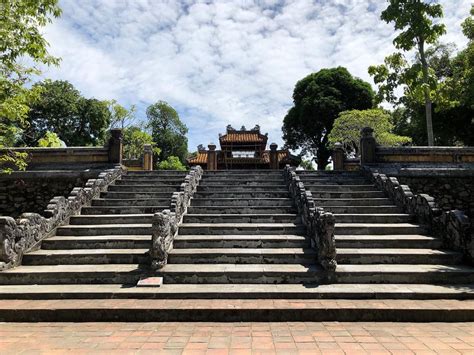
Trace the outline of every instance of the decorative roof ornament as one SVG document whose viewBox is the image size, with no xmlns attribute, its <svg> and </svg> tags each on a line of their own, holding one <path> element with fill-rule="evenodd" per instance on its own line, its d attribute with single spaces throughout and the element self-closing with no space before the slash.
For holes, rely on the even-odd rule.
<svg viewBox="0 0 474 355">
<path fill-rule="evenodd" d="M 229 123 L 226 128 L 227 132 L 231 131 L 235 131 L 235 130 Z"/>
<path fill-rule="evenodd" d="M 206 151 L 206 149 L 204 145 L 203 144 L 199 144 L 197 148 L 198 151 Z"/>
<path fill-rule="evenodd" d="M 243 124 L 240 130 L 242 131 L 246 131 L 246 128 Z"/>
<path fill-rule="evenodd" d="M 260 127 L 257 123 L 255 126 L 251 131 L 255 131 L 260 132 Z"/>
</svg>

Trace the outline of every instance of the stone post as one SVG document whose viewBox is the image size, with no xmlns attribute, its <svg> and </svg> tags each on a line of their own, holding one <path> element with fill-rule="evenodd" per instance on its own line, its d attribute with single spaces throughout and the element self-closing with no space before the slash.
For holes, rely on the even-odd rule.
<svg viewBox="0 0 474 355">
<path fill-rule="evenodd" d="M 278 147 L 276 143 L 272 143 L 271 145 L 270 143 L 270 169 L 277 170 L 278 170 L 278 158 L 277 147 Z"/>
<path fill-rule="evenodd" d="M 341 171 L 344 170 L 344 162 L 345 156 L 343 146 L 341 143 L 336 143 L 334 147 L 332 156 L 333 164 L 333 170 L 337 171 Z"/>
<path fill-rule="evenodd" d="M 371 164 L 376 162 L 376 141 L 373 135 L 373 129 L 370 127 L 366 127 L 361 130 L 360 149 L 360 162 L 361 166 L 367 164 Z"/>
<path fill-rule="evenodd" d="M 217 159 L 216 146 L 214 143 L 210 143 L 208 146 L 209 151 L 208 149 L 207 164 L 207 170 L 208 170 L 212 171 L 217 170 Z"/>
<path fill-rule="evenodd" d="M 150 144 L 145 144 L 144 146 L 143 165 L 143 169 L 146 171 L 152 171 L 153 169 L 153 154 L 152 145 Z"/>
<path fill-rule="evenodd" d="M 122 130 L 117 128 L 115 129 L 111 129 L 110 134 L 111 132 L 111 136 L 108 143 L 108 151 L 109 163 L 120 164 L 121 164 L 122 160 Z"/>
</svg>

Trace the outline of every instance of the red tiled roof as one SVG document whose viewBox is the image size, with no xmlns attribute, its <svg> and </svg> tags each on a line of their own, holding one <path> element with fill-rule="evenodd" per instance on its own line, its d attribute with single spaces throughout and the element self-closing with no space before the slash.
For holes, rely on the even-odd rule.
<svg viewBox="0 0 474 355">
<path fill-rule="evenodd" d="M 256 132 L 240 132 L 236 132 L 228 133 L 221 136 L 220 138 L 220 142 L 224 142 L 226 143 L 233 142 L 237 143 L 256 142 L 266 142 L 267 138 L 267 137 Z"/>
<path fill-rule="evenodd" d="M 187 160 L 189 164 L 207 164 L 207 160 L 208 152 L 206 151 L 199 151 L 195 157 L 188 158 Z"/>
</svg>

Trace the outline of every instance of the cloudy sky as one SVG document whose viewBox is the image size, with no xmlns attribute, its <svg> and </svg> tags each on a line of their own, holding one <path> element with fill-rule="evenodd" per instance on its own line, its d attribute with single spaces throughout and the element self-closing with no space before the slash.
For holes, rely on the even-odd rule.
<svg viewBox="0 0 474 355">
<path fill-rule="evenodd" d="M 45 29 L 45 35 L 50 44 L 51 53 L 62 58 L 61 67 L 45 69 L 44 77 L 69 80 L 86 96 L 102 99 L 115 99 L 125 106 L 137 104 L 139 119 L 143 119 L 146 106 L 159 100 L 165 100 L 176 108 L 189 130 L 189 149 L 194 150 L 198 143 L 217 142 L 217 134 L 224 131 L 227 123 L 235 126 L 260 124 L 264 132 L 268 132 L 271 140 L 281 144 L 282 119 L 292 103 L 291 95 L 296 81 L 310 73 L 326 67 L 345 66 L 355 75 L 371 82 L 367 72 L 367 66 L 382 62 L 384 57 L 394 51 L 392 44 L 394 33 L 392 27 L 379 20 L 380 13 L 386 6 L 385 0 L 230 0 L 209 1 L 145 0 L 59 0 L 64 14 Z M 469 15 L 471 0 L 442 0 L 448 32 L 443 41 L 456 43 L 460 48 L 467 43 L 460 30 L 461 21 Z"/>
</svg>

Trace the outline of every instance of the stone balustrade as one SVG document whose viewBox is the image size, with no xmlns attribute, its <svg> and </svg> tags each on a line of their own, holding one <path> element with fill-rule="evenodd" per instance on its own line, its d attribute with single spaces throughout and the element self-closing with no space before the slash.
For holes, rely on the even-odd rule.
<svg viewBox="0 0 474 355">
<path fill-rule="evenodd" d="M 167 264 L 168 254 L 173 247 L 173 241 L 178 231 L 178 227 L 182 220 L 183 215 L 185 214 L 191 198 L 196 191 L 203 174 L 203 170 L 200 166 L 192 167 L 189 173 L 185 178 L 185 181 L 181 184 L 180 191 L 174 192 L 171 198 L 171 209 L 160 212 L 154 214 L 152 224 L 152 242 L 150 250 L 151 265 L 153 269 L 158 269 Z"/>
<path fill-rule="evenodd" d="M 42 215 L 35 213 L 23 213 L 17 218 L 0 216 L 0 269 L 7 269 L 21 264 L 22 258 L 25 253 L 33 249 L 44 239 L 54 233 L 55 228 L 68 220 L 68 218 L 79 213 L 82 206 L 89 205 L 93 198 L 99 195 L 110 184 L 122 175 L 123 171 L 122 166 L 116 166 L 115 168 L 106 170 L 100 173 L 96 179 L 89 179 L 86 183 L 84 187 L 77 187 L 72 190 L 67 198 L 63 196 L 58 196 L 51 199 Z"/>
<path fill-rule="evenodd" d="M 318 256 L 318 261 L 326 271 L 334 271 L 337 266 L 336 257 L 337 253 L 334 234 L 335 224 L 335 218 L 333 214 L 325 211 L 321 208 L 317 207 L 310 191 L 306 190 L 303 183 L 291 167 L 288 165 L 284 168 L 285 180 L 289 189 L 290 193 L 294 200 L 299 213 L 310 237 L 312 246 L 317 250 Z"/>
<path fill-rule="evenodd" d="M 463 211 L 457 210 L 443 211 L 438 205 L 433 197 L 427 194 L 414 194 L 408 185 L 401 185 L 396 177 L 389 177 L 384 174 L 374 172 L 368 167 L 363 167 L 363 173 L 381 189 L 400 207 L 407 213 L 417 216 L 420 222 L 428 227 L 432 235 L 442 239 L 445 248 L 462 252 L 466 261 L 472 265 L 474 262 L 474 231 L 472 230 L 470 221 Z"/>
</svg>

